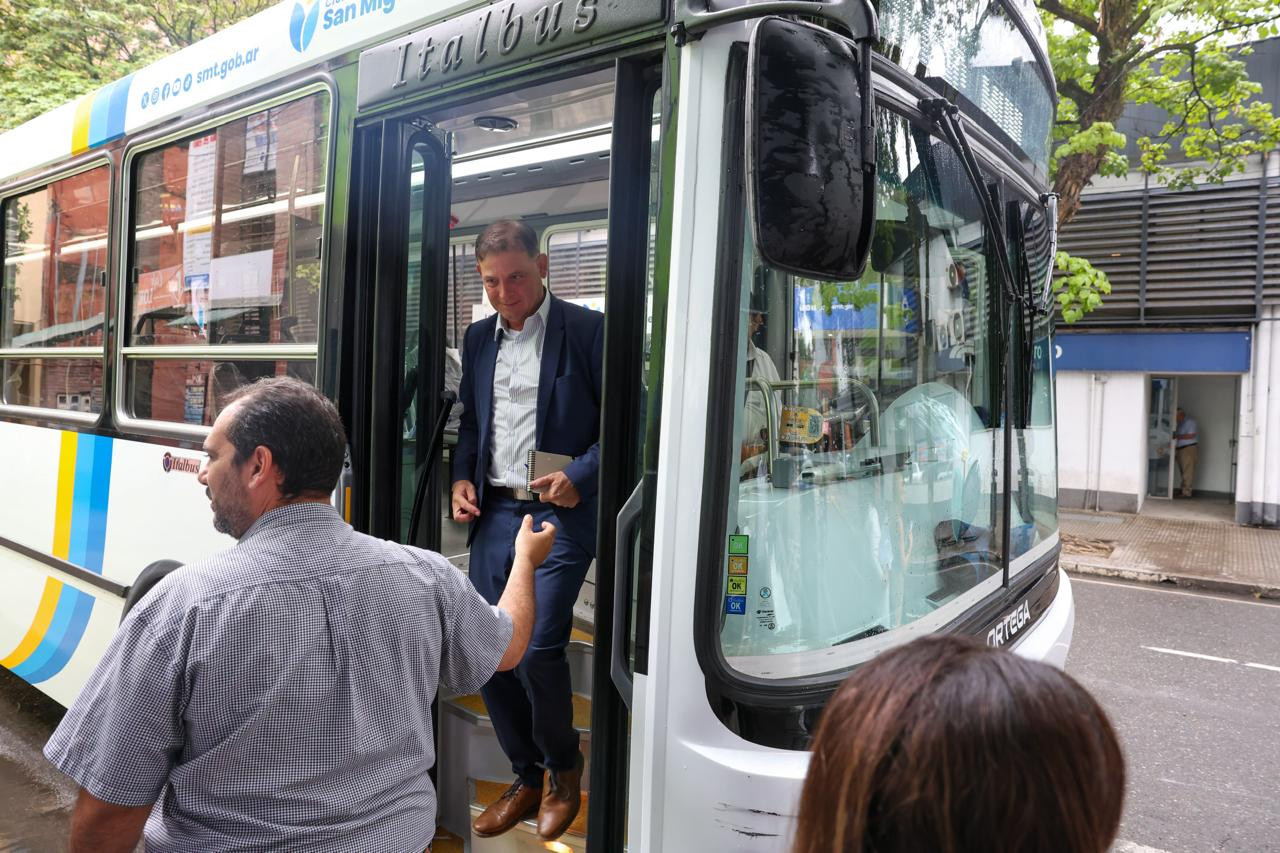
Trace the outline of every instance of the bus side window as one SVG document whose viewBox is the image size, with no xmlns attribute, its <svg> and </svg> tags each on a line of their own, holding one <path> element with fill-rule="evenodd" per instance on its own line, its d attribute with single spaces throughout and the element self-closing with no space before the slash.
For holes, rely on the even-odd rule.
<svg viewBox="0 0 1280 853">
<path fill-rule="evenodd" d="M 140 154 L 132 163 L 133 198 L 130 251 L 131 280 L 127 298 L 125 411 L 132 418 L 206 425 L 215 419 L 222 398 L 235 389 L 264 376 L 291 375 L 314 382 L 321 289 L 321 236 L 325 220 L 329 95 L 319 92 L 224 123 L 201 133 Z M 235 356 L 224 354 L 226 346 L 236 346 Z"/>
<path fill-rule="evenodd" d="M 6 200 L 3 205 L 4 239 L 3 279 L 0 285 L 0 400 L 2 404 L 96 414 L 102 410 L 102 355 L 108 257 L 109 168 L 104 165 L 57 180 L 41 188 Z M 39 351 L 39 355 L 26 355 L 23 350 Z"/>
</svg>

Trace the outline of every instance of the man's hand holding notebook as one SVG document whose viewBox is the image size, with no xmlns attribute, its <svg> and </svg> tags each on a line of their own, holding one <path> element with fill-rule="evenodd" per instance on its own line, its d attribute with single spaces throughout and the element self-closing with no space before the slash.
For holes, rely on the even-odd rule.
<svg viewBox="0 0 1280 853">
<path fill-rule="evenodd" d="M 562 472 L 573 460 L 572 456 L 535 450 L 530 450 L 528 455 L 526 485 L 528 490 L 537 494 L 542 502 L 568 508 L 576 506 L 580 501 L 580 497 L 572 481 Z"/>
</svg>

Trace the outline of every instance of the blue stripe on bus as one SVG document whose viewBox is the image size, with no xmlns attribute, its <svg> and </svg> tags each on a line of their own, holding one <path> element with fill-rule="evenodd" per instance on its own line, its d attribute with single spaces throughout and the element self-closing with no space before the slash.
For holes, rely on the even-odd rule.
<svg viewBox="0 0 1280 853">
<path fill-rule="evenodd" d="M 111 141 L 123 135 L 132 75 L 129 75 L 104 87 L 95 94 L 91 113 L 87 144 L 92 147 Z"/>
<path fill-rule="evenodd" d="M 58 627 L 58 614 L 55 614 L 55 622 L 45 640 L 32 656 L 14 671 L 32 684 L 47 680 L 61 671 L 74 653 L 86 629 L 95 601 L 94 597 L 64 583 L 58 608 L 59 614 L 66 608 L 68 616 L 59 630 L 53 630 Z"/>
<path fill-rule="evenodd" d="M 87 436 L 94 444 L 92 473 L 89 485 L 90 497 L 86 522 L 87 530 L 87 544 L 85 560 L 81 565 L 98 574 L 102 574 L 109 498 L 113 442 L 108 436 Z"/>
<path fill-rule="evenodd" d="M 28 681 L 32 681 L 32 675 L 46 666 L 54 657 L 55 652 L 71 626 L 80 591 L 64 583 L 61 591 L 56 610 L 48 631 L 38 647 L 27 659 L 13 671 Z"/>
<path fill-rule="evenodd" d="M 112 83 L 100 89 L 94 94 L 89 123 L 88 142 L 90 147 L 100 144 L 108 134 L 107 130 L 109 121 L 110 97 L 116 86 Z"/>
<path fill-rule="evenodd" d="M 76 436 L 74 489 L 72 500 L 68 560 L 102 575 L 110 483 L 113 443 L 112 438 L 82 433 Z M 63 581 L 52 621 L 38 645 L 28 658 L 12 671 L 33 684 L 57 675 L 71 658 L 84 634 L 94 606 L 95 597 Z"/>
<path fill-rule="evenodd" d="M 93 434 L 80 433 L 77 437 L 75 484 L 72 506 L 71 529 L 68 557 L 69 561 L 79 566 L 86 566 L 89 547 L 88 537 L 92 478 L 96 445 Z"/>
</svg>

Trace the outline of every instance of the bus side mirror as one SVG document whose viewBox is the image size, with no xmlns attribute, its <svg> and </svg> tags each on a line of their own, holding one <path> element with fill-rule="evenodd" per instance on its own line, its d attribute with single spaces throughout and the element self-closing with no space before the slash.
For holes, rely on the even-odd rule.
<svg viewBox="0 0 1280 853">
<path fill-rule="evenodd" d="M 756 251 L 770 266 L 804 276 L 830 280 L 854 280 L 862 275 L 868 256 L 875 222 L 875 139 L 872 107 L 870 42 L 854 43 L 829 30 L 806 23 L 773 17 L 760 20 L 751 38 L 748 66 L 746 167 Z"/>
</svg>

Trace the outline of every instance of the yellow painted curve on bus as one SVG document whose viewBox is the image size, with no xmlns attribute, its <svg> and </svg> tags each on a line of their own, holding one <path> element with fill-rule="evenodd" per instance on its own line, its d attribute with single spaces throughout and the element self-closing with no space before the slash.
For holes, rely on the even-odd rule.
<svg viewBox="0 0 1280 853">
<path fill-rule="evenodd" d="M 62 588 L 62 583 L 54 578 L 46 578 L 46 584 L 34 619 L 28 631 L 16 648 L 0 662 L 2 666 L 11 669 L 21 664 L 31 655 L 45 635 L 52 621 Z"/>
<path fill-rule="evenodd" d="M 72 431 L 64 431 L 61 435 L 59 466 L 55 507 L 55 521 L 52 554 L 64 560 L 68 558 L 69 552 L 78 442 L 78 434 Z M 16 648 L 6 657 L 0 661 L 0 665 L 11 669 L 23 663 L 34 651 L 49 629 L 61 594 L 62 582 L 48 577 L 35 616 L 28 630 Z"/>
</svg>

